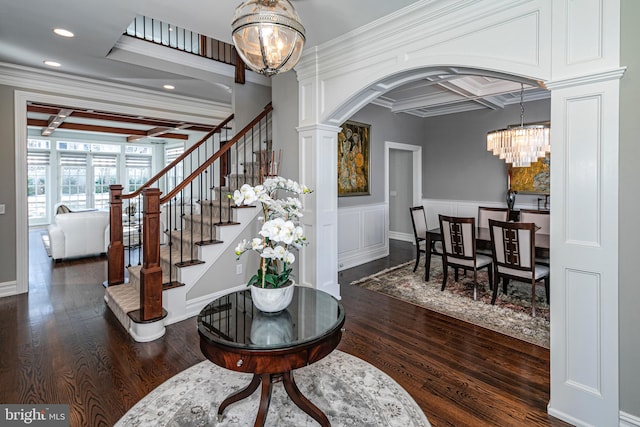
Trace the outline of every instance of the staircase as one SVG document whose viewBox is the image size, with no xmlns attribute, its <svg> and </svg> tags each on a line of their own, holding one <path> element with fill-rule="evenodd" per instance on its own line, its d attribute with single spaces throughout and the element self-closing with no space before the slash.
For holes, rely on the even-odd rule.
<svg viewBox="0 0 640 427">
<path fill-rule="evenodd" d="M 261 182 L 265 172 L 272 170 L 274 164 L 264 163 L 266 159 L 271 159 L 270 115 L 271 109 L 270 103 L 261 114 L 229 141 L 220 142 L 216 149 L 198 147 L 193 150 L 179 158 L 137 191 L 128 195 L 119 194 L 121 186 L 112 186 L 111 202 L 111 242 L 109 250 L 109 284 L 105 292 L 105 301 L 120 322 L 136 341 L 150 341 L 160 338 L 164 333 L 166 325 L 180 321 L 197 314 L 208 301 L 237 287 L 220 291 L 220 284 L 211 287 L 219 290 L 189 301 L 188 294 L 196 285 L 201 292 L 203 284 L 198 282 L 222 254 L 233 250 L 245 228 L 254 221 L 260 210 L 252 207 L 235 207 L 227 195 L 245 183 L 255 185 Z M 123 204 L 130 204 L 135 200 L 138 206 L 144 205 L 142 219 L 135 229 L 142 241 L 139 247 L 126 249 L 128 281 L 118 267 L 125 264 L 123 241 L 132 242 L 137 240 L 122 235 L 121 214 Z M 161 174 L 166 175 L 180 165 L 193 164 L 192 173 L 171 190 L 165 188 L 167 195 L 160 199 Z M 201 158 L 202 162 L 194 163 L 193 157 Z"/>
</svg>

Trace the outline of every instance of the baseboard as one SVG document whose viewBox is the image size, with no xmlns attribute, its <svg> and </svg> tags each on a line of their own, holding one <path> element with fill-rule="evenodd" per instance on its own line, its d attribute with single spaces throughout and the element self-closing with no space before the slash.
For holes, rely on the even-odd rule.
<svg viewBox="0 0 640 427">
<path fill-rule="evenodd" d="M 242 285 L 220 291 L 216 292 L 192 299 L 186 301 L 186 309 L 185 314 L 182 318 L 178 318 L 172 319 L 171 323 L 175 323 L 179 321 L 184 320 L 191 317 L 197 316 L 204 307 L 213 300 L 230 293 L 247 289 L 245 285 Z"/>
<path fill-rule="evenodd" d="M 413 243 L 415 239 L 414 238 L 413 234 L 398 232 L 393 231 L 389 231 L 389 239 L 391 239 L 409 242 Z"/>
<path fill-rule="evenodd" d="M 0 283 L 0 297 L 12 296 L 17 294 L 17 282 L 15 281 L 12 281 L 8 282 Z"/>
<path fill-rule="evenodd" d="M 620 421 L 619 426 L 622 427 L 640 427 L 640 416 L 633 415 L 620 411 Z"/>
<path fill-rule="evenodd" d="M 338 261 L 338 271 L 341 271 L 350 268 L 372 261 L 385 257 L 389 255 L 389 249 L 388 244 L 374 249 L 362 250 L 356 254 L 349 255 L 340 257 Z"/>
</svg>

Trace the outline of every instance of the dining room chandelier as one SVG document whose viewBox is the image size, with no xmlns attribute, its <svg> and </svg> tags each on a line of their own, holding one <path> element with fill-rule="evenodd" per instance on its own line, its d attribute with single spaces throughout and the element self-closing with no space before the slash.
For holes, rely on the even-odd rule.
<svg viewBox="0 0 640 427">
<path fill-rule="evenodd" d="M 520 125 L 515 125 L 509 126 L 505 129 L 490 131 L 487 135 L 487 150 L 492 152 L 501 159 L 515 167 L 527 167 L 550 151 L 550 129 L 548 124 L 524 124 L 524 107 L 523 103 L 524 85 L 521 84 L 520 98 L 521 120 Z"/>
<path fill-rule="evenodd" d="M 247 66 L 254 71 L 269 76 L 292 69 L 299 61 L 305 41 L 305 30 L 296 11 L 288 0 L 248 0 L 237 6 L 232 23 L 232 38 L 238 53 Z"/>
</svg>

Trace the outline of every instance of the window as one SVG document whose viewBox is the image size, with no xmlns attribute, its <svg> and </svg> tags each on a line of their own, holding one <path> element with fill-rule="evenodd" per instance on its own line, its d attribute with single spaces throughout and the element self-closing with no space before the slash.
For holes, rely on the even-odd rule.
<svg viewBox="0 0 640 427">
<path fill-rule="evenodd" d="M 46 220 L 47 214 L 47 186 L 48 182 L 47 178 L 49 173 L 49 163 L 50 153 L 47 151 L 35 151 L 29 150 L 27 154 L 27 185 L 28 215 L 30 221 L 37 220 Z"/>
<path fill-rule="evenodd" d="M 130 193 L 134 192 L 149 180 L 151 176 L 151 156 L 144 156 L 126 155 L 126 161 L 127 187 L 126 191 Z"/>
<path fill-rule="evenodd" d="M 105 155 L 93 154 L 92 159 L 94 188 L 93 191 L 93 206 L 98 209 L 106 208 L 109 206 L 110 194 L 109 185 L 116 184 L 117 178 L 117 158 L 112 155 Z"/>
<path fill-rule="evenodd" d="M 184 180 L 184 175 L 183 162 L 181 162 L 166 173 L 166 191 L 169 192 Z M 177 159 L 184 151 L 184 146 L 179 146 L 177 147 L 165 148 L 165 165 L 169 165 L 169 164 Z"/>
<path fill-rule="evenodd" d="M 59 200 L 67 205 L 71 209 L 83 209 L 87 208 L 87 193 L 86 189 L 87 175 L 87 154 L 65 153 L 61 153 L 60 158 L 60 178 L 59 183 L 60 191 Z"/>
</svg>

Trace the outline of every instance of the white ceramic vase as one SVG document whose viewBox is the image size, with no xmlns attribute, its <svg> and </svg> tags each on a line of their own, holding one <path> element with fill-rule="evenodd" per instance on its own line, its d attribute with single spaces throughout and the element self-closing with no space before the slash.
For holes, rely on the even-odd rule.
<svg viewBox="0 0 640 427">
<path fill-rule="evenodd" d="M 286 286 L 278 288 L 263 288 L 255 286 L 250 286 L 252 299 L 256 308 L 261 311 L 267 313 L 276 313 L 281 311 L 288 307 L 292 300 L 295 285 L 292 280 L 291 283 Z"/>
</svg>

